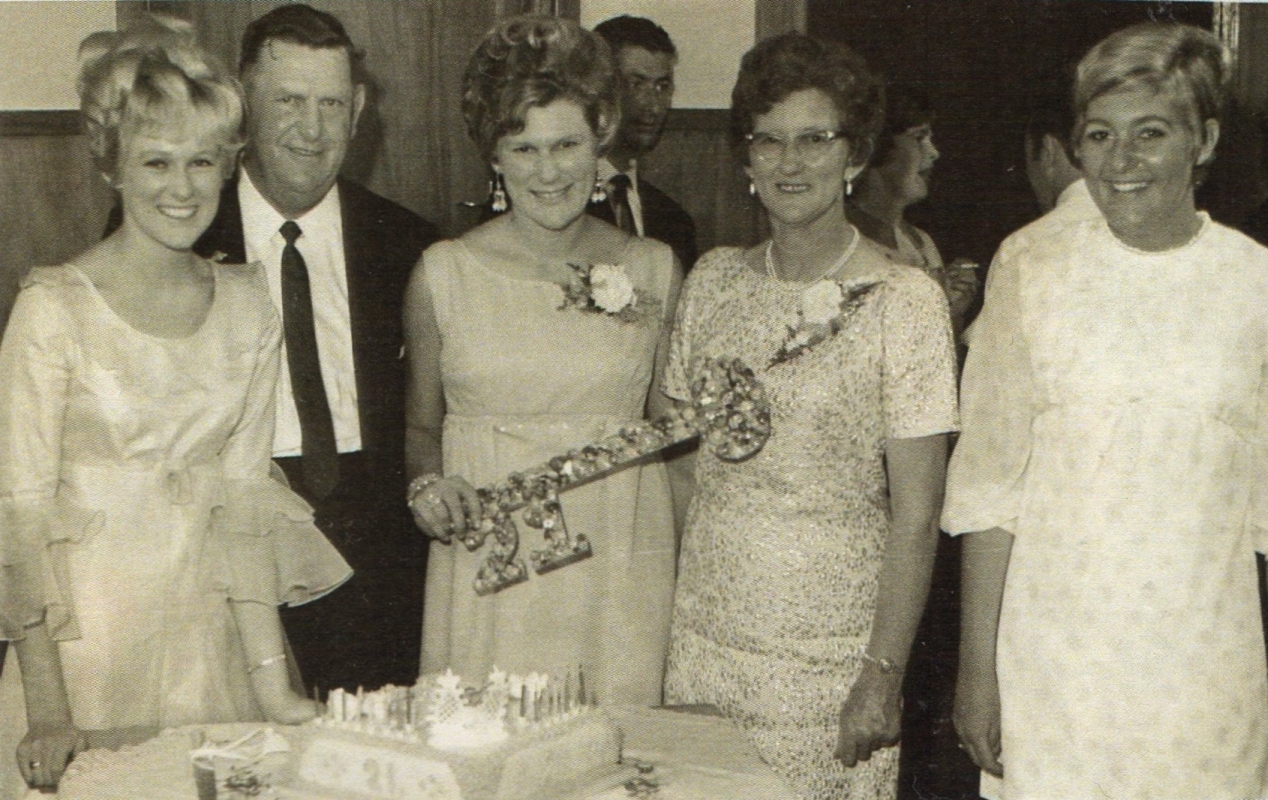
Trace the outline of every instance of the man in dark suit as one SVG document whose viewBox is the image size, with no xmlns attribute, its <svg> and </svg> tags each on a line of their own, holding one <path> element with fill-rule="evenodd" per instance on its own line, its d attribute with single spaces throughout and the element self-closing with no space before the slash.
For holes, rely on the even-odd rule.
<svg viewBox="0 0 1268 800">
<path fill-rule="evenodd" d="M 622 119 L 614 144 L 599 165 L 599 178 L 607 183 L 607 199 L 590 205 L 589 212 L 638 235 L 660 240 L 670 245 L 687 271 L 696 261 L 695 225 L 689 214 L 674 200 L 658 188 L 638 176 L 638 158 L 651 152 L 658 144 L 668 116 L 674 90 L 674 68 L 677 60 L 676 49 L 666 31 L 651 20 L 624 15 L 604 21 L 593 29 L 611 46 L 617 65 L 621 95 Z"/>
<path fill-rule="evenodd" d="M 337 592 L 282 614 L 304 681 L 323 690 L 413 682 L 418 669 L 425 548 L 405 506 L 404 442 L 404 372 L 401 303 L 408 276 L 424 248 L 438 237 L 433 225 L 401 206 L 338 175 L 365 101 L 365 87 L 354 80 L 355 48 L 338 19 L 303 4 L 277 8 L 254 21 L 244 33 L 239 68 L 249 107 L 248 140 L 241 175 L 225 189 L 216 219 L 194 249 L 232 261 L 261 261 L 283 322 L 285 343 L 278 395 L 274 457 L 296 490 L 315 507 L 317 523 L 356 571 L 354 577 Z"/>
</svg>

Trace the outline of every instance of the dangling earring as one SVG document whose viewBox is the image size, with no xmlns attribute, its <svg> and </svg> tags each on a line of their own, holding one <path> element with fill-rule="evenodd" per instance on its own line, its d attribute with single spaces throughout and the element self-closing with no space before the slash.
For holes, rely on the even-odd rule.
<svg viewBox="0 0 1268 800">
<path fill-rule="evenodd" d="M 604 181 L 596 178 L 589 200 L 591 204 L 605 202 L 608 198 L 606 189 L 606 185 Z"/>
<path fill-rule="evenodd" d="M 748 186 L 748 192 L 750 196 L 756 196 L 757 190 L 754 182 L 750 179 Z"/>
<path fill-rule="evenodd" d="M 504 188 L 502 174 L 499 172 L 495 172 L 495 178 L 491 185 L 491 190 L 490 208 L 495 213 L 504 213 L 508 208 L 508 199 Z"/>
<path fill-rule="evenodd" d="M 848 178 L 846 179 L 845 192 L 846 196 L 851 196 L 853 192 L 853 188 L 852 179 Z"/>
</svg>

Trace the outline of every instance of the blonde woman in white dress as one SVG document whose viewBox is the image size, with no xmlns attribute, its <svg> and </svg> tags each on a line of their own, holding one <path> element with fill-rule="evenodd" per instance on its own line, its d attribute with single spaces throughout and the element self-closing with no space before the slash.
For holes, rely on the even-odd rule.
<svg viewBox="0 0 1268 800">
<path fill-rule="evenodd" d="M 1216 152 L 1229 58 L 1213 35 L 1191 27 L 1151 23 L 1114 33 L 1091 50 L 1077 68 L 1074 149 L 1100 215 L 1022 230 L 1001 246 L 983 313 L 977 322 L 963 381 L 963 432 L 950 466 L 944 530 L 964 534 L 963 624 L 955 719 L 963 744 L 982 770 L 984 796 L 1010 798 L 1114 797 L 1201 800 L 1264 797 L 1268 792 L 1268 687 L 1255 555 L 1268 528 L 1268 316 L 1268 250 L 1194 209 L 1194 185 Z"/>
</svg>

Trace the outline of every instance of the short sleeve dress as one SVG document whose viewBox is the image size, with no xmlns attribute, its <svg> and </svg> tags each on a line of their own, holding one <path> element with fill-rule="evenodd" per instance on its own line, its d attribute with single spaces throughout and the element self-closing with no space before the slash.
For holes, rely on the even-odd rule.
<svg viewBox="0 0 1268 800">
<path fill-rule="evenodd" d="M 673 252 L 659 241 L 631 238 L 620 260 L 636 289 L 639 320 L 627 322 L 602 314 L 562 309 L 563 291 L 557 283 L 513 278 L 482 264 L 461 240 L 438 243 L 425 252 L 422 266 L 442 339 L 440 357 L 446 409 L 443 432 L 444 471 L 483 486 L 618 431 L 622 426 L 643 418 L 673 271 Z M 565 526 L 571 535 L 584 534 L 592 543 L 592 557 L 481 598 L 471 584 L 490 547 L 470 553 L 460 545 L 433 543 L 429 556 L 423 631 L 423 672 L 453 670 L 479 681 L 495 666 L 509 672 L 545 671 L 559 676 L 584 668 L 587 689 L 596 691 L 601 703 L 659 704 L 674 578 L 675 537 L 664 463 L 654 459 L 560 494 Z M 543 544 L 541 533 L 517 521 L 522 558 Z"/>
<path fill-rule="evenodd" d="M 330 591 L 350 575 L 350 569 L 313 523 L 310 507 L 270 475 L 275 386 L 281 330 L 258 266 L 214 266 L 215 297 L 201 328 L 189 337 L 168 339 L 142 334 L 117 316 L 78 267 L 67 266 L 34 269 L 24 281 L 0 349 L 0 638 L 21 639 L 25 627 L 44 619 L 58 646 L 75 724 L 84 730 L 260 719 L 228 599 L 288 605 L 305 602 Z M 0 792 L 13 787 L 13 747 L 26 731 L 16 659 L 11 656 L 0 679 L 5 749 L 0 754 Z"/>
<path fill-rule="evenodd" d="M 1008 798 L 1260 798 L 1268 796 L 1268 679 L 1254 554 L 1268 525 L 1268 249 L 1206 218 L 1196 239 L 1168 252 L 1130 250 L 1098 215 L 1017 233 L 1001 246 L 983 313 L 976 325 L 963 382 L 964 430 L 951 461 L 942 527 L 955 534 L 1001 527 L 1014 535 L 999 626 L 997 660 L 1002 706 L 1003 785 L 984 779 L 984 795 Z"/>
<path fill-rule="evenodd" d="M 686 400 L 694 368 L 707 357 L 740 358 L 755 369 L 771 400 L 772 435 L 762 450 L 746 461 L 730 464 L 701 449 L 679 566 L 666 685 L 668 703 L 713 704 L 741 723 L 761 754 L 805 799 L 893 798 L 897 790 L 898 748 L 885 749 L 850 771 L 834 760 L 838 711 L 858 671 L 871 628 L 891 518 L 884 459 L 886 441 L 945 433 L 957 429 L 955 361 L 945 294 L 916 268 L 892 264 L 864 242 L 853 257 L 859 268 L 858 285 L 875 284 L 838 334 L 792 360 L 768 367 L 797 314 L 804 285 L 773 280 L 745 266 L 741 249 L 719 248 L 704 256 L 690 274 L 678 312 L 664 388 L 669 396 Z"/>
</svg>

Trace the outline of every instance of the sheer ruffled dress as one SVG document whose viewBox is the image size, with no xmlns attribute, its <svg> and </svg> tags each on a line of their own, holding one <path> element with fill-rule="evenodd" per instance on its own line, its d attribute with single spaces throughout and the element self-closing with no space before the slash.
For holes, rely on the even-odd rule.
<svg viewBox="0 0 1268 800">
<path fill-rule="evenodd" d="M 834 760 L 839 709 L 862 664 L 860 656 L 869 640 L 890 519 L 884 456 L 887 439 L 921 437 L 955 430 L 957 421 L 954 356 L 946 300 L 939 286 L 913 267 L 889 264 L 866 243 L 853 256 L 858 285 L 876 283 L 838 334 L 790 361 L 766 369 L 796 319 L 804 284 L 777 282 L 745 265 L 743 250 L 722 247 L 703 257 L 689 276 L 679 309 L 665 382 L 666 394 L 686 400 L 694 368 L 706 357 L 739 357 L 755 369 L 770 398 L 773 434 L 758 455 L 739 463 L 724 462 L 702 447 L 696 467 L 696 492 L 688 512 L 679 567 L 666 681 L 667 703 L 714 704 L 743 726 L 760 753 L 804 799 L 893 798 L 897 788 L 898 748 L 885 748 L 850 771 Z"/>
<path fill-rule="evenodd" d="M 444 471 L 484 485 L 610 434 L 643 416 L 672 273 L 672 250 L 659 242 L 634 238 L 620 257 L 646 311 L 637 322 L 623 322 L 603 314 L 559 309 L 565 295 L 555 283 L 512 278 L 483 265 L 461 241 L 443 242 L 427 250 L 422 263 L 442 339 L 441 363 L 447 413 L 444 422 Z M 560 494 L 564 522 L 571 535 L 584 534 L 593 545 L 593 557 L 482 598 L 475 594 L 471 583 L 489 548 L 471 553 L 460 545 L 433 544 L 429 556 L 423 635 L 423 671 L 432 672 L 449 668 L 478 681 L 494 666 L 510 672 L 545 671 L 560 675 L 584 666 L 587 686 L 596 690 L 601 703 L 659 704 L 674 573 L 674 532 L 664 464 L 655 459 Z M 522 557 L 545 543 L 540 532 L 518 522 Z"/>
<path fill-rule="evenodd" d="M 137 332 L 113 312 L 83 273 L 70 265 L 32 270 L 16 302 L 0 355 L 0 638 L 21 639 L 25 628 L 44 619 L 58 646 L 75 724 L 83 730 L 259 719 L 240 639 L 229 610 L 229 599 L 275 604 L 308 602 L 335 587 L 350 575 L 347 565 L 312 522 L 311 508 L 270 475 L 275 382 L 279 363 L 280 327 L 259 268 L 216 265 L 215 300 L 197 333 L 172 340 Z M 17 664 L 11 652 L 0 680 L 4 734 L 0 791 L 14 793 L 13 748 L 26 731 Z"/>
</svg>

